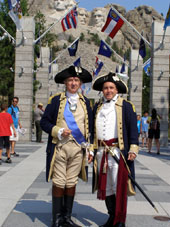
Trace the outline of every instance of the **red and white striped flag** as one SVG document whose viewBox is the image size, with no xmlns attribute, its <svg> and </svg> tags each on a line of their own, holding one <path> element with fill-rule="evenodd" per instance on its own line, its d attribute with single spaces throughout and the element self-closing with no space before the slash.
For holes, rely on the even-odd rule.
<svg viewBox="0 0 170 227">
<path fill-rule="evenodd" d="M 113 38 L 122 26 L 124 23 L 124 22 L 117 14 L 113 9 L 110 9 L 106 22 L 104 26 L 101 31 L 106 33 L 109 34 L 110 37 Z"/>
<path fill-rule="evenodd" d="M 62 27 L 64 32 L 69 29 L 74 28 L 78 27 L 77 26 L 77 18 L 78 16 L 77 9 L 75 6 L 61 21 L 61 25 Z"/>
</svg>

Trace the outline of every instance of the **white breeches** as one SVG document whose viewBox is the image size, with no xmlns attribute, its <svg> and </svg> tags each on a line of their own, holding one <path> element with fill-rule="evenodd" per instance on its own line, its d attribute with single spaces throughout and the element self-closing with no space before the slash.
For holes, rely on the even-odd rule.
<svg viewBox="0 0 170 227">
<path fill-rule="evenodd" d="M 111 155 L 112 154 L 108 154 L 108 159 L 107 176 L 106 192 L 106 196 L 110 196 L 111 195 L 116 194 L 117 183 L 118 169 L 118 165 Z M 96 159 L 97 157 L 98 174 L 100 173 L 100 167 L 103 154 L 104 147 L 99 147 L 98 149 Z M 113 150 L 116 155 L 119 160 L 120 158 L 120 152 L 119 148 L 115 147 L 110 148 Z"/>
</svg>

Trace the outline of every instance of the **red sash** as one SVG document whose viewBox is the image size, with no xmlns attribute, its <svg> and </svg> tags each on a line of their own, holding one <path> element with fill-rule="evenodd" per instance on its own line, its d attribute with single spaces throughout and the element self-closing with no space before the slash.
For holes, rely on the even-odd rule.
<svg viewBox="0 0 170 227">
<path fill-rule="evenodd" d="M 125 223 L 127 210 L 127 189 L 128 175 L 128 171 L 121 155 L 120 156 L 119 166 L 118 175 L 117 187 L 116 196 L 116 208 L 114 222 L 114 226 L 117 223 Z"/>
</svg>

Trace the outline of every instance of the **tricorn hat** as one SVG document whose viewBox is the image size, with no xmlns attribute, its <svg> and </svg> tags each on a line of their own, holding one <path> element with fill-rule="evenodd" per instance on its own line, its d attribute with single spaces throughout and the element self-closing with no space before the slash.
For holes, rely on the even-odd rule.
<svg viewBox="0 0 170 227">
<path fill-rule="evenodd" d="M 55 82 L 60 84 L 64 84 L 65 79 L 69 78 L 70 77 L 78 77 L 82 82 L 83 83 L 87 83 L 92 81 L 92 75 L 85 69 L 81 67 L 77 67 L 72 65 L 72 66 L 69 67 L 65 69 L 57 74 L 56 74 L 55 78 Z"/>
<path fill-rule="evenodd" d="M 128 90 L 127 86 L 124 81 L 121 80 L 116 74 L 117 73 L 114 73 L 110 72 L 109 74 L 100 76 L 95 79 L 92 84 L 92 88 L 95 90 L 100 91 L 102 91 L 103 85 L 106 82 L 111 82 L 115 84 L 118 91 L 118 93 L 125 94 L 129 91 Z"/>
</svg>

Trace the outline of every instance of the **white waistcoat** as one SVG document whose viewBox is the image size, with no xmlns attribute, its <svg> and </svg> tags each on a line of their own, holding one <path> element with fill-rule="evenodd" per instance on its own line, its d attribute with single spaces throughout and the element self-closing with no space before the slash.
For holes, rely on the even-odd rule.
<svg viewBox="0 0 170 227">
<path fill-rule="evenodd" d="M 96 122 L 96 128 L 97 136 L 99 140 L 109 140 L 113 138 L 118 138 L 117 127 L 117 119 L 115 105 L 115 101 L 112 100 L 110 103 L 104 103 L 97 115 Z"/>
</svg>

